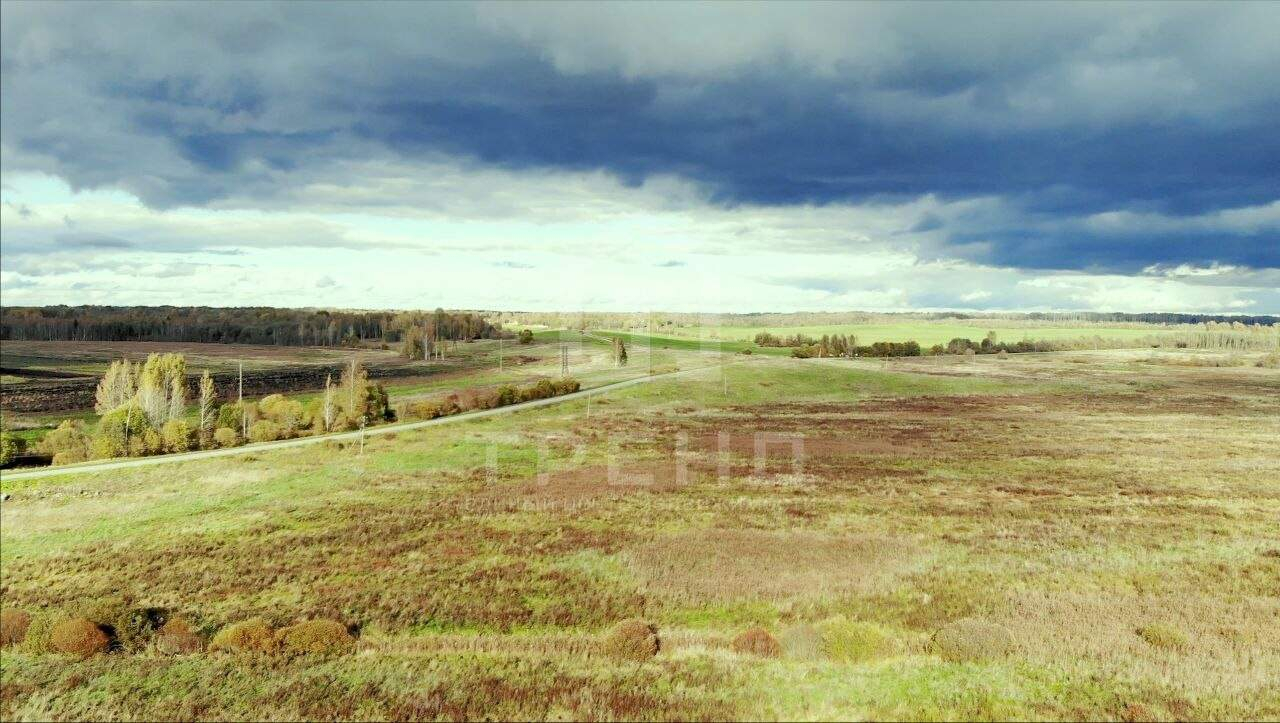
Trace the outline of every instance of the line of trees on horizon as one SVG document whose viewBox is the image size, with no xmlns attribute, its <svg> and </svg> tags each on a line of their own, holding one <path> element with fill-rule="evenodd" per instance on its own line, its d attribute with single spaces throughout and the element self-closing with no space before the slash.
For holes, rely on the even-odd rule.
<svg viewBox="0 0 1280 723">
<path fill-rule="evenodd" d="M 497 337 L 502 329 L 477 312 L 436 310 L 432 312 L 351 311 L 320 309 L 286 309 L 261 307 L 87 306 L 49 306 L 41 307 L 4 307 L 0 312 L 0 340 L 45 341 L 155 341 L 300 346 L 358 346 L 367 341 L 391 344 L 401 342 L 413 318 L 428 319 L 435 334 L 442 340 L 459 341 Z"/>
</svg>

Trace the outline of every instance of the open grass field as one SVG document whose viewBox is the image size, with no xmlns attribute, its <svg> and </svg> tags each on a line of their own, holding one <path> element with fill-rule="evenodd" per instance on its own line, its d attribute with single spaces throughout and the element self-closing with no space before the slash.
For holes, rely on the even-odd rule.
<svg viewBox="0 0 1280 723">
<path fill-rule="evenodd" d="M 1280 372 L 1251 366 L 1197 367 L 1170 364 L 1181 352 L 1101 352 L 881 361 L 726 356 L 698 375 L 532 412 L 371 440 L 363 453 L 336 445 L 9 485 L 0 515 L 0 604 L 49 618 L 122 598 L 185 618 L 204 643 L 223 626 L 257 617 L 276 627 L 318 616 L 348 624 L 358 638 L 337 653 L 291 656 L 202 650 L 170 655 L 154 642 L 82 660 L 36 651 L 29 642 L 0 651 L 0 717 L 6 719 L 361 719 L 1086 718 L 1118 720 L 1280 718 Z M 606 638 L 613 625 L 631 617 L 656 625 L 661 645 L 653 658 L 622 660 Z M 736 641 L 753 626 L 768 632 Z"/>
<path fill-rule="evenodd" d="M 915 320 L 893 323 L 871 324 L 842 324 L 783 326 L 710 326 L 703 328 L 673 327 L 668 335 L 674 337 L 687 337 L 730 342 L 749 342 L 762 332 L 768 332 L 778 336 L 805 335 L 816 338 L 825 335 L 856 335 L 859 344 L 868 345 L 878 342 L 902 342 L 914 340 L 926 348 L 936 344 L 945 344 L 956 337 L 979 341 L 990 332 L 995 332 L 999 341 L 1054 341 L 1099 338 L 1110 341 L 1137 341 L 1157 334 L 1171 332 L 1172 328 L 1153 325 L 1133 325 L 1112 327 L 1099 324 L 1085 324 L 1065 326 L 1020 324 L 1016 326 L 1003 325 L 996 319 L 987 325 L 950 320 L 931 321 Z"/>
</svg>

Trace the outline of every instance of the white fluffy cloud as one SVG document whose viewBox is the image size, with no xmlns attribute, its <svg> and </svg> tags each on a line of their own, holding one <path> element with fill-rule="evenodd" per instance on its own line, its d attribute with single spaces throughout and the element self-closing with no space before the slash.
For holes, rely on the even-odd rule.
<svg viewBox="0 0 1280 723">
<path fill-rule="evenodd" d="M 0 215 L 5 304 L 81 302 L 425 308 L 435 305 L 533 309 L 769 310 L 958 308 L 963 309 L 1138 309 L 1263 312 L 1276 309 L 1275 274 L 1236 267 L 1151 267 L 1138 276 L 1029 271 L 937 258 L 930 218 L 994 212 L 985 200 L 945 202 L 933 197 L 860 205 L 726 207 L 712 203 L 701 188 L 675 179 L 657 179 L 633 188 L 602 172 L 512 172 L 441 162 L 425 168 L 398 167 L 381 161 L 350 165 L 327 181 L 300 185 L 286 201 L 235 197 L 213 208 L 153 209 L 119 191 L 74 192 L 53 178 L 28 175 L 6 176 Z"/>
</svg>

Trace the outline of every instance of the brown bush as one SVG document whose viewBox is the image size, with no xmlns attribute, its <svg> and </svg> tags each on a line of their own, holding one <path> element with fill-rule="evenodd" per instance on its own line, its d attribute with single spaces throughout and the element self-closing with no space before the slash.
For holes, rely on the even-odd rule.
<svg viewBox="0 0 1280 723">
<path fill-rule="evenodd" d="M 1000 625 L 973 618 L 966 618 L 955 622 L 942 628 L 936 632 L 931 641 L 931 650 L 945 660 L 953 662 L 989 660 L 1006 656 L 1014 651 L 1015 643 L 1011 632 Z"/>
<path fill-rule="evenodd" d="M 276 647 L 272 628 L 260 619 L 253 619 L 248 621 L 230 625 L 218 631 L 210 642 L 209 649 L 213 651 L 260 653 L 272 653 Z"/>
<path fill-rule="evenodd" d="M 28 628 L 31 622 L 31 616 L 24 611 L 12 609 L 0 611 L 0 647 L 6 647 L 19 644 L 25 639 Z"/>
<path fill-rule="evenodd" d="M 660 649 L 661 645 L 656 626 L 641 619 L 630 619 L 617 623 L 608 634 L 603 642 L 603 650 L 609 656 L 626 660 L 645 661 L 655 657 Z"/>
<path fill-rule="evenodd" d="M 156 634 L 154 638 L 155 647 L 158 652 L 168 655 L 180 655 L 197 653 L 204 649 L 203 639 L 183 620 L 179 618 L 175 618 L 168 621 Z"/>
<path fill-rule="evenodd" d="M 747 630 L 735 637 L 732 643 L 733 650 L 740 653 L 772 658 L 781 656 L 782 647 L 772 634 L 760 627 L 755 627 Z"/>
<path fill-rule="evenodd" d="M 341 652 L 349 647 L 354 640 L 344 624 L 333 620 L 319 619 L 300 622 L 278 630 L 275 634 L 277 648 L 287 654 L 329 654 Z"/>
<path fill-rule="evenodd" d="M 51 630 L 50 643 L 54 651 L 77 656 L 81 658 L 87 658 L 96 654 L 108 652 L 110 639 L 97 624 L 86 618 L 69 618 L 56 623 Z"/>
</svg>

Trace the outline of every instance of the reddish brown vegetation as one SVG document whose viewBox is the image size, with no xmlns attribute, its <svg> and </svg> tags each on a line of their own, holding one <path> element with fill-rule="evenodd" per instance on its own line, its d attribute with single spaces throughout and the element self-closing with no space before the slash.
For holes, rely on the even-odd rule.
<svg viewBox="0 0 1280 723">
<path fill-rule="evenodd" d="M 84 658 L 109 651 L 110 638 L 97 624 L 85 618 L 70 618 L 55 624 L 51 631 L 50 644 L 55 651 Z"/>
<path fill-rule="evenodd" d="M 20 610 L 7 609 L 0 612 L 0 647 L 16 645 L 22 642 L 26 635 L 27 630 L 31 622 L 31 616 L 24 611 Z"/>
<path fill-rule="evenodd" d="M 778 657 L 782 654 L 782 647 L 772 634 L 760 627 L 753 627 L 737 635 L 732 642 L 732 648 L 739 653 L 771 658 Z"/>
</svg>

